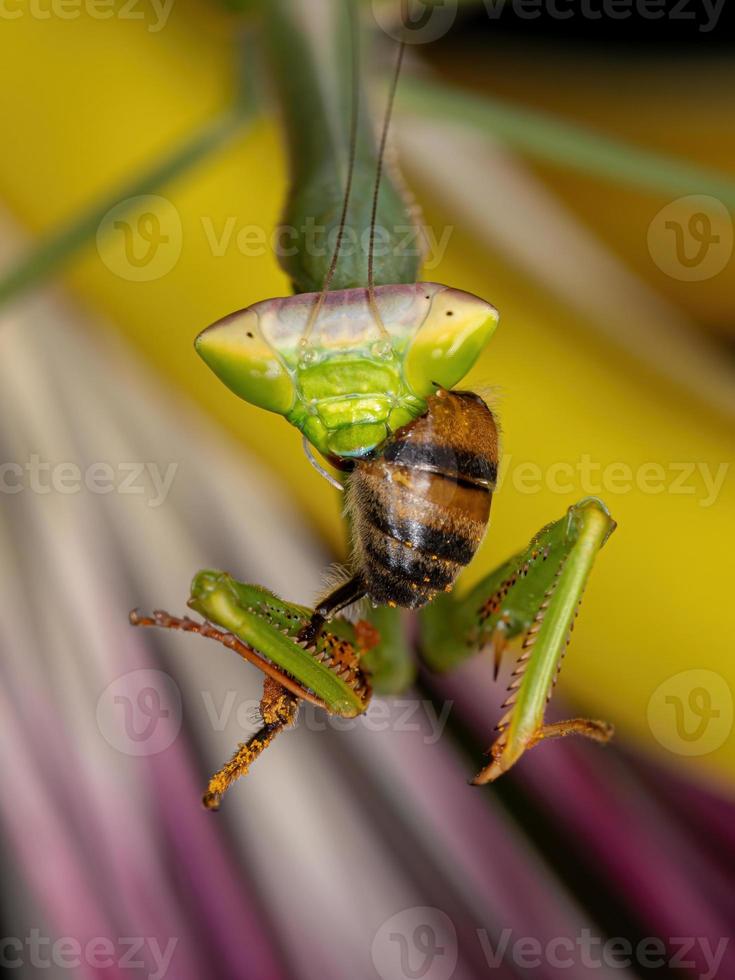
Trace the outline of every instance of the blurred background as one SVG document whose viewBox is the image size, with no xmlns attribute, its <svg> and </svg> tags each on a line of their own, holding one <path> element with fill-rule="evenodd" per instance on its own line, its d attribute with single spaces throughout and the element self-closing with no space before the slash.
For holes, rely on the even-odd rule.
<svg viewBox="0 0 735 980">
<path fill-rule="evenodd" d="M 735 530 L 734 333 L 735 71 L 721 3 L 632 0 L 445 2 L 419 12 L 395 111 L 394 142 L 430 238 L 424 277 L 477 292 L 500 308 L 502 324 L 469 382 L 492 393 L 504 424 L 504 463 L 489 534 L 465 581 L 473 583 L 584 494 L 602 495 L 620 526 L 596 562 L 553 709 L 611 720 L 619 735 L 607 750 L 571 740 L 536 749 L 499 782 L 478 790 L 467 785 L 491 739 L 505 690 L 483 656 L 443 679 L 421 674 L 415 689 L 347 723 L 308 710 L 233 790 L 216 816 L 199 808 L 206 778 L 255 727 L 262 679 L 229 652 L 195 637 L 135 632 L 126 623 L 129 608 L 183 610 L 191 577 L 199 567 L 222 568 L 306 604 L 319 592 L 324 567 L 347 556 L 338 494 L 307 465 L 296 430 L 237 399 L 196 359 L 191 341 L 202 327 L 234 309 L 290 290 L 273 254 L 273 234 L 288 185 L 282 137 L 260 36 L 263 0 L 5 0 L 0 5 L 0 578 L 0 750 L 2 754 L 0 960 L 19 977 L 282 978 L 666 977 L 735 977 L 732 936 L 735 865 L 732 592 Z M 394 57 L 398 3 L 361 4 L 378 102 Z M 335 0 L 292 0 L 313 28 Z"/>
</svg>

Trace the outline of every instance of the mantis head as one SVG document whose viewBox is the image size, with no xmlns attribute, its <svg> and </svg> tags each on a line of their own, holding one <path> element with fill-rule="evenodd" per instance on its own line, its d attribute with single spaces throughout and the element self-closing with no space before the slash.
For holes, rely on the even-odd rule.
<svg viewBox="0 0 735 980">
<path fill-rule="evenodd" d="M 379 446 L 391 432 L 425 412 L 427 397 L 439 387 L 452 388 L 471 368 L 497 326 L 498 314 L 490 304 L 471 293 L 434 283 L 377 286 L 372 295 L 364 288 L 298 295 L 261 302 L 221 319 L 198 335 L 194 346 L 206 363 L 234 393 L 254 405 L 281 414 L 301 430 L 322 454 L 342 457 L 361 457 Z"/>
</svg>

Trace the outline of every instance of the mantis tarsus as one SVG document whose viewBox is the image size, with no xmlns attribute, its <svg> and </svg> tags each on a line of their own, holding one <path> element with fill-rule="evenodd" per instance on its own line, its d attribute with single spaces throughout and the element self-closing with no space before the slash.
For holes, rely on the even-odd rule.
<svg viewBox="0 0 735 980">
<path fill-rule="evenodd" d="M 498 452 L 495 420 L 478 395 L 454 391 L 494 331 L 498 316 L 486 301 L 449 287 L 419 281 L 419 258 L 396 246 L 415 216 L 384 166 L 390 107 L 378 142 L 367 119 L 358 66 L 358 17 L 354 0 L 321 0 L 317 3 L 271 0 L 263 17 L 289 141 L 292 185 L 283 221 L 294 233 L 297 248 L 281 263 L 293 282 L 295 296 L 266 301 L 224 318 L 197 338 L 198 353 L 236 394 L 263 408 L 283 414 L 332 465 L 344 471 L 356 548 L 353 575 L 311 611 L 216 570 L 196 574 L 188 605 L 205 618 L 203 623 L 158 612 L 149 618 L 131 614 L 133 624 L 197 632 L 223 643 L 265 672 L 261 728 L 210 781 L 203 804 L 215 810 L 228 786 L 245 772 L 278 732 L 292 723 L 301 699 L 348 718 L 366 711 L 373 690 L 393 693 L 410 680 L 412 652 L 406 648 L 395 605 L 418 610 L 421 654 L 431 669 L 447 670 L 483 648 L 491 647 L 497 665 L 510 640 L 524 638 L 488 762 L 473 782 L 491 782 L 541 740 L 577 733 L 604 743 L 613 733 L 608 723 L 577 718 L 545 725 L 544 715 L 594 559 L 615 525 L 602 501 L 587 497 L 537 534 L 528 546 L 459 598 L 451 590 L 458 570 L 470 561 L 487 523 Z M 354 625 L 338 613 L 365 595 L 382 605 Z M 333 248 L 316 250 L 303 232 L 320 227 Z M 389 101 L 391 106 L 404 49 L 401 45 Z"/>
</svg>

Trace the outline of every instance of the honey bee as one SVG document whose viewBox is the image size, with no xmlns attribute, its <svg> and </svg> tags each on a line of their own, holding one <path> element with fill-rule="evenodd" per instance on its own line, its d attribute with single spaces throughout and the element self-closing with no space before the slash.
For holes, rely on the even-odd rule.
<svg viewBox="0 0 735 980">
<path fill-rule="evenodd" d="M 495 417 L 481 397 L 473 392 L 440 389 L 428 399 L 427 412 L 396 431 L 376 453 L 355 462 L 346 484 L 346 509 L 351 520 L 353 539 L 353 576 L 323 599 L 317 606 L 303 639 L 311 640 L 327 620 L 347 606 L 367 596 L 373 604 L 416 609 L 430 602 L 439 591 L 450 591 L 461 570 L 473 559 L 488 526 L 492 495 L 497 479 L 499 435 Z"/>
</svg>

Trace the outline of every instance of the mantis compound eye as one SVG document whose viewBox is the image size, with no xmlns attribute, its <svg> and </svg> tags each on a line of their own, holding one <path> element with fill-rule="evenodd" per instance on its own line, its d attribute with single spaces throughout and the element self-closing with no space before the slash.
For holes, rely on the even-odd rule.
<svg viewBox="0 0 735 980">
<path fill-rule="evenodd" d="M 277 353 L 264 337 L 260 326 L 258 312 L 251 307 L 224 317 L 200 333 L 195 340 L 195 350 L 214 372 L 235 394 L 256 406 L 281 414 L 288 414 L 296 399 L 296 392 L 290 376 Z"/>
<path fill-rule="evenodd" d="M 428 311 L 406 350 L 404 362 L 404 370 L 407 382 L 416 395 L 425 399 L 439 385 L 449 390 L 462 379 L 472 367 L 497 327 L 499 317 L 496 309 L 489 303 L 479 297 L 465 291 L 449 287 L 439 287 L 431 284 L 434 290 Z"/>
</svg>

